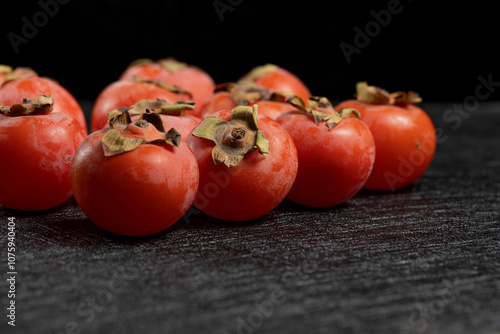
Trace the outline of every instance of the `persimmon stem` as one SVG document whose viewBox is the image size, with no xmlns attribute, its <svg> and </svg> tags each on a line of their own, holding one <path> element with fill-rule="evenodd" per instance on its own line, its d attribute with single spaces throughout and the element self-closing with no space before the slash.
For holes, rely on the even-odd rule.
<svg viewBox="0 0 500 334">
<path fill-rule="evenodd" d="M 250 128 L 244 126 L 231 124 L 229 121 L 224 127 L 222 131 L 221 139 L 219 139 L 222 144 L 232 147 L 237 148 L 243 149 L 244 148 L 248 151 L 252 150 L 255 143 L 255 135 Z"/>
<path fill-rule="evenodd" d="M 235 140 L 237 139 L 241 139 L 245 136 L 246 132 L 247 131 L 243 128 L 236 128 L 232 130 L 231 134 Z"/>
<path fill-rule="evenodd" d="M 149 124 L 146 120 L 142 119 L 137 120 L 134 124 L 138 127 L 141 128 L 144 128 L 148 126 Z"/>
</svg>

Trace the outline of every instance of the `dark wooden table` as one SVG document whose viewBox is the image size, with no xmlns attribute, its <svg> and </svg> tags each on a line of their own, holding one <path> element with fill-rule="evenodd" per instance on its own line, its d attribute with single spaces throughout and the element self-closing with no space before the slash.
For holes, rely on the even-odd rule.
<svg viewBox="0 0 500 334">
<path fill-rule="evenodd" d="M 466 113 L 449 112 L 454 103 L 423 103 L 442 134 L 435 158 L 429 170 L 413 185 L 394 192 L 361 192 L 345 204 L 329 209 L 313 209 L 284 202 L 273 212 L 258 220 L 244 223 L 224 223 L 193 211 L 167 231 L 146 238 L 124 238 L 107 233 L 92 225 L 72 200 L 47 212 L 26 213 L 0 208 L 3 278 L 0 285 L 2 312 L 0 333 L 219 333 L 223 334 L 244 333 L 408 333 L 499 334 L 500 327 L 500 103 L 484 101 Z M 16 328 L 7 325 L 7 217 L 16 217 Z"/>
</svg>

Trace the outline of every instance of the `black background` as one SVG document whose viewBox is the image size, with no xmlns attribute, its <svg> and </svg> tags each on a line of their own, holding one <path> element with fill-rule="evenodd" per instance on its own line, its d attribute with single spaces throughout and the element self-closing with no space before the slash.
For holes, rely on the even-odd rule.
<svg viewBox="0 0 500 334">
<path fill-rule="evenodd" d="M 212 1 L 197 2 L 184 1 L 65 0 L 67 4 L 60 4 L 53 15 L 40 25 L 33 37 L 27 38 L 27 43 L 19 44 L 17 54 L 8 38 L 14 34 L 22 36 L 25 19 L 34 24 L 37 13 L 44 10 L 39 1 L 19 1 L 14 8 L 11 1 L 3 14 L 0 62 L 15 66 L 31 66 L 42 75 L 55 78 L 80 100 L 93 100 L 105 86 L 115 80 L 132 60 L 145 57 L 156 59 L 171 56 L 202 68 L 211 74 L 217 83 L 236 80 L 254 66 L 266 63 L 275 63 L 297 74 L 310 88 L 313 94 L 326 96 L 333 100 L 349 99 L 354 92 L 354 83 L 364 80 L 391 90 L 416 90 L 428 101 L 461 101 L 473 93 L 478 83 L 478 76 L 492 75 L 493 80 L 500 81 L 498 73 L 498 35 L 497 14 L 492 1 L 400 1 L 401 12 L 391 16 L 389 24 L 377 31 L 367 44 L 348 62 L 340 47 L 342 42 L 355 46 L 356 27 L 362 30 L 375 21 L 372 11 L 379 12 L 386 9 L 391 1 L 351 1 L 347 2 L 293 1 L 279 2 L 240 0 L 220 0 L 219 3 L 234 4 L 219 17 Z M 57 0 L 40 0 L 44 3 L 51 3 Z"/>
</svg>

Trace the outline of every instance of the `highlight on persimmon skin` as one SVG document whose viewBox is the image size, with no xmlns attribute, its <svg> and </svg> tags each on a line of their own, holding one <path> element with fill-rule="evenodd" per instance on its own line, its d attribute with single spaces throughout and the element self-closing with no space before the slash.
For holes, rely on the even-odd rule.
<svg viewBox="0 0 500 334">
<path fill-rule="evenodd" d="M 191 98 L 195 103 L 195 108 L 186 112 L 189 115 L 200 116 L 199 112 L 202 106 L 213 93 L 215 86 L 213 78 L 205 71 L 197 67 L 181 62 L 171 57 L 154 61 L 150 59 L 139 59 L 132 63 L 121 75 L 119 79 L 123 80 L 135 78 L 140 78 L 148 80 L 160 80 L 169 84 L 175 85 L 191 94 Z"/>
<path fill-rule="evenodd" d="M 369 86 L 364 82 L 357 84 L 357 99 L 342 102 L 335 108 L 356 108 L 360 113 L 361 119 L 370 129 L 374 137 L 376 148 L 376 156 L 373 170 L 364 187 L 369 190 L 395 190 L 411 184 L 421 177 L 431 164 L 436 150 L 436 132 L 432 121 L 425 111 L 413 104 L 422 101 L 416 92 L 400 92 L 390 93 L 380 88 L 373 86 Z"/>
</svg>

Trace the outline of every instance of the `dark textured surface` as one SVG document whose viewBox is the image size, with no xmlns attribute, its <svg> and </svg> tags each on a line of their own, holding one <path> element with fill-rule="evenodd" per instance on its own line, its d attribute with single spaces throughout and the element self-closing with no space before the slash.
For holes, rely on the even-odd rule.
<svg viewBox="0 0 500 334">
<path fill-rule="evenodd" d="M 483 102 L 469 117 L 453 121 L 442 117 L 452 103 L 424 104 L 437 127 L 443 129 L 446 139 L 441 141 L 431 167 L 415 184 L 395 192 L 362 192 L 340 207 L 317 210 L 298 206 L 286 201 L 277 209 L 263 218 L 248 223 L 223 223 L 194 212 L 165 232 L 146 238 L 122 238 L 103 232 L 86 219 L 72 199 L 58 208 L 42 213 L 26 213 L 0 209 L 3 272 L 6 272 L 6 217 L 17 217 L 17 316 L 15 329 L 7 326 L 5 314 L 0 327 L 0 333 L 221 333 L 468 333 L 489 334 L 500 333 L 500 152 L 500 103 Z M 0 286 L 3 314 L 5 313 L 7 282 L 2 278 Z"/>
</svg>

